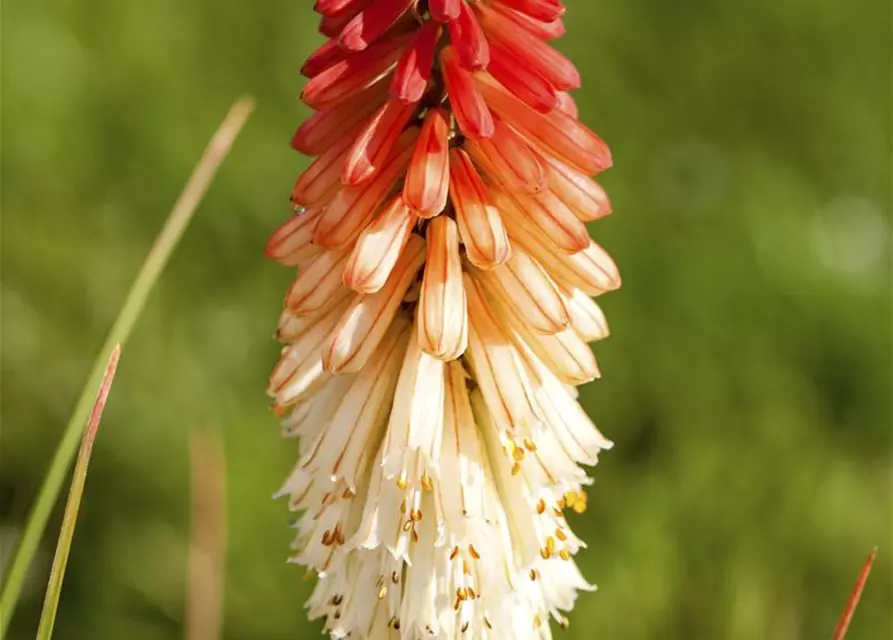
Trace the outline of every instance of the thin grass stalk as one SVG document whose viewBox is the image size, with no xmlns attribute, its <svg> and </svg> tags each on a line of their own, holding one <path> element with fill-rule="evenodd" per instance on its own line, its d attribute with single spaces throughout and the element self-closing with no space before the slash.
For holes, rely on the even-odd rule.
<svg viewBox="0 0 893 640">
<path fill-rule="evenodd" d="M 877 552 L 877 546 L 871 550 L 871 551 L 861 570 L 844 610 L 832 636 L 832 640 L 844 640 L 853 616 L 860 599 L 866 583 Z"/>
<path fill-rule="evenodd" d="M 186 603 L 186 640 L 216 640 L 220 638 L 222 623 L 222 604 L 224 588 L 224 562 L 227 534 L 227 524 L 225 502 L 225 460 L 220 433 L 212 428 L 197 428 L 192 431 L 190 441 L 191 509 L 191 534 L 189 546 Z"/>
<path fill-rule="evenodd" d="M 83 494 L 89 465 L 103 410 L 105 406 L 116 371 L 121 351 L 120 345 L 116 345 L 108 360 L 103 379 L 97 394 L 86 429 L 83 434 L 72 479 L 47 589 L 37 635 L 37 640 L 50 640 L 53 630 L 63 581 Z"/>
<path fill-rule="evenodd" d="M 57 448 L 35 503 L 27 519 L 23 533 L 11 561 L 0 592 L 0 637 L 4 637 L 21 592 L 27 571 L 33 559 L 50 515 L 60 493 L 70 466 L 78 447 L 82 425 L 86 422 L 92 403 L 92 392 L 101 382 L 105 365 L 105 355 L 117 344 L 124 344 L 141 312 L 150 293 L 208 188 L 216 172 L 254 108 L 254 100 L 244 96 L 233 105 L 212 138 L 175 204 L 141 268 L 94 364 Z"/>
</svg>

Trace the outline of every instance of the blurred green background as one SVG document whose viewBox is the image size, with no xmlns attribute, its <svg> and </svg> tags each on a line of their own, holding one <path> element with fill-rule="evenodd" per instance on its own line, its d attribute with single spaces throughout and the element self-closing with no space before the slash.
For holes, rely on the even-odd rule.
<svg viewBox="0 0 893 640">
<path fill-rule="evenodd" d="M 582 599 L 563 638 L 828 638 L 868 549 L 880 544 L 880 554 L 849 638 L 886 638 L 891 629 L 891 210 L 891 5 L 887 0 L 621 1 L 567 0 L 569 34 L 559 45 L 582 69 L 581 116 L 611 143 L 616 167 L 603 177 L 617 212 L 593 230 L 622 266 L 624 288 L 602 299 L 614 336 L 595 347 L 605 378 L 583 390 L 583 402 L 617 447 L 601 459 L 587 513 L 574 523 L 591 546 L 580 562 L 600 592 Z M 288 149 L 290 134 L 307 112 L 298 102 L 300 62 L 319 43 L 310 1 L 160 0 L 35 0 L 2 3 L 2 465 L 0 469 L 0 542 L 7 558 L 93 358 L 148 248 L 203 147 L 232 101 L 247 91 L 260 105 L 236 144 L 126 346 L 93 460 L 59 614 L 56 638 L 152 640 L 182 636 L 189 514 L 188 433 L 198 425 L 220 430 L 226 453 L 229 526 L 224 633 L 228 639 L 316 637 L 317 627 L 305 623 L 302 603 L 310 590 L 299 569 L 285 564 L 291 533 L 286 505 L 269 499 L 296 456 L 294 443 L 281 440 L 263 391 L 278 348 L 271 338 L 290 273 L 261 255 L 266 236 L 289 214 L 287 195 L 305 160 Z M 33 637 L 60 513 L 55 514 L 9 639 Z"/>
</svg>

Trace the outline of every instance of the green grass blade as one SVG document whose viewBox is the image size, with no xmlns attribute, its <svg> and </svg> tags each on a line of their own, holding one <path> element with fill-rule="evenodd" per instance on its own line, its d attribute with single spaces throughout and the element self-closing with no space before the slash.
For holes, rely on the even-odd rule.
<svg viewBox="0 0 893 640">
<path fill-rule="evenodd" d="M 52 635 L 61 590 L 83 493 L 89 464 L 102 413 L 107 400 L 117 367 L 120 354 L 120 345 L 116 345 L 108 360 L 103 379 L 95 400 L 86 429 L 83 434 L 66 505 L 53 563 L 44 602 L 37 635 L 38 640 L 49 640 Z"/>
<path fill-rule="evenodd" d="M 142 266 L 113 325 L 87 380 L 55 453 L 8 569 L 0 595 L 0 638 L 4 637 L 19 597 L 26 574 L 36 552 L 50 515 L 66 479 L 67 473 L 78 447 L 82 425 L 86 422 L 92 403 L 92 392 L 99 386 L 105 367 L 105 355 L 117 344 L 125 343 L 154 285 L 164 268 L 215 174 L 254 107 L 253 99 L 243 97 L 233 105 L 209 143 Z"/>
</svg>

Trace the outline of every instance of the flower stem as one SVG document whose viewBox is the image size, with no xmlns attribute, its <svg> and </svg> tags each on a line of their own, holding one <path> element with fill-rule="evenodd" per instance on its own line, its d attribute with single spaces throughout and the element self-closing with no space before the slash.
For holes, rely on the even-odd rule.
<svg viewBox="0 0 893 640">
<path fill-rule="evenodd" d="M 22 589 L 27 570 L 31 563 L 78 447 L 82 426 L 86 422 L 92 403 L 92 392 L 99 386 L 105 367 L 105 357 L 115 345 L 125 343 L 154 286 L 217 171 L 254 107 L 254 99 L 243 97 L 234 104 L 210 141 L 151 249 L 138 274 L 95 362 L 60 441 L 10 564 L 0 592 L 0 637 L 4 637 Z"/>
</svg>

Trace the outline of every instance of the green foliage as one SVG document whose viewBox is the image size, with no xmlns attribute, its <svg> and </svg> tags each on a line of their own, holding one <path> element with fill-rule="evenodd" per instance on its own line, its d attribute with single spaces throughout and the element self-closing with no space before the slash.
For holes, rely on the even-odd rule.
<svg viewBox="0 0 893 640">
<path fill-rule="evenodd" d="M 878 561 L 849 633 L 852 639 L 882 636 L 889 628 L 891 515 L 890 148 L 889 4 L 760 0 L 750 3 L 569 1 L 569 34 L 559 45 L 580 67 L 585 85 L 578 95 L 582 117 L 612 144 L 616 167 L 603 177 L 617 214 L 593 227 L 597 239 L 613 252 L 624 274 L 624 289 L 602 299 L 615 335 L 595 347 L 605 378 L 583 390 L 584 403 L 617 447 L 601 459 L 587 512 L 574 523 L 591 547 L 580 557 L 585 574 L 601 588 L 574 612 L 567 638 L 810 638 L 830 635 L 866 550 L 880 544 Z M 284 564 L 291 532 L 286 506 L 269 499 L 297 455 L 294 443 L 281 441 L 262 392 L 278 349 L 271 336 L 290 273 L 261 256 L 266 235 L 288 214 L 287 193 L 305 161 L 287 148 L 288 137 L 307 110 L 298 103 L 300 61 L 318 44 L 310 2 L 35 0 L 3 5 L 2 461 L 0 487 L 3 549 L 20 529 L 91 363 L 155 235 L 207 140 L 234 97 L 251 92 L 260 103 L 138 323 L 120 370 L 91 466 L 54 637 L 157 640 L 181 636 L 189 511 L 187 438 L 193 424 L 215 424 L 225 436 L 230 523 L 224 630 L 227 638 L 301 637 L 317 628 L 304 622 L 302 603 L 310 589 L 299 569 Z M 33 637 L 58 525 L 53 522 L 9 640 Z"/>
</svg>

